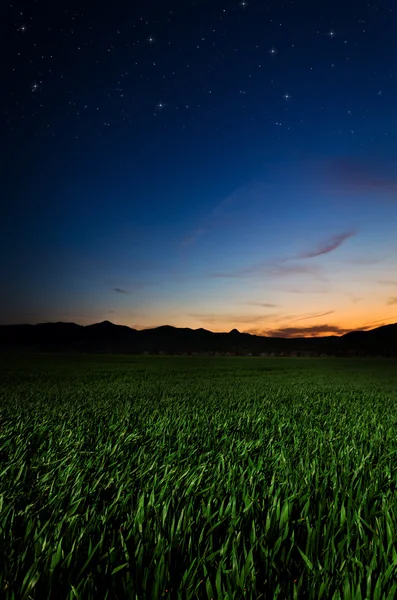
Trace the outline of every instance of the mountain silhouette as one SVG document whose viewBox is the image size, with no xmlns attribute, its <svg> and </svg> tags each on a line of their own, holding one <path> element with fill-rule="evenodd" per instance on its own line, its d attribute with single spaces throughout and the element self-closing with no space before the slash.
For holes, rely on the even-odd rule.
<svg viewBox="0 0 397 600">
<path fill-rule="evenodd" d="M 179 328 L 167 325 L 149 329 L 139 330 L 105 321 L 86 326 L 62 322 L 0 326 L 0 352 L 57 352 L 137 354 L 146 353 L 179 354 L 206 353 L 227 353 L 236 355 L 281 354 L 305 355 L 364 356 L 374 356 L 397 357 L 397 324 L 387 325 L 368 331 L 353 331 L 341 336 L 335 336 L 304 338 L 280 338 L 259 336 L 240 332 L 234 328 L 228 333 L 215 333 L 205 329 Z"/>
</svg>

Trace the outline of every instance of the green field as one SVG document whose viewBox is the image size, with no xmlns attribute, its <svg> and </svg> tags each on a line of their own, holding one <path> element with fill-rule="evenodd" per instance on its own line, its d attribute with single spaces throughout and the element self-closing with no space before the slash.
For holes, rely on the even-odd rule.
<svg viewBox="0 0 397 600">
<path fill-rule="evenodd" d="M 153 357 L 121 356 L 41 356 L 1 357 L 0 374 L 0 599 L 76 599 L 274 599 L 397 599 L 397 362 L 389 360 L 339 359 Z"/>
</svg>

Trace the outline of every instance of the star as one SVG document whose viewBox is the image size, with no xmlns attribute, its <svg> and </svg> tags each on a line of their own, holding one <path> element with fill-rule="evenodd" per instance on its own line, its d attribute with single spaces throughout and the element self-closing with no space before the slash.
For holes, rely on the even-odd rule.
<svg viewBox="0 0 397 600">
<path fill-rule="evenodd" d="M 283 97 L 285 100 L 289 100 L 291 97 L 291 95 L 287 93 L 285 93 Z"/>
<path fill-rule="evenodd" d="M 153 43 L 155 41 L 153 37 L 151 35 L 148 39 L 149 44 L 150 43 Z"/>
<path fill-rule="evenodd" d="M 39 89 L 39 87 L 37 83 L 35 81 L 31 86 L 32 91 L 35 92 Z"/>
<path fill-rule="evenodd" d="M 331 38 L 335 36 L 335 33 L 332 29 L 328 34 Z"/>
<path fill-rule="evenodd" d="M 246 8 L 248 5 L 248 3 L 244 0 L 242 0 L 240 3 L 240 5 L 242 8 Z"/>
<path fill-rule="evenodd" d="M 277 54 L 277 50 L 275 48 L 271 48 L 269 51 L 269 53 L 271 56 L 275 56 L 273 55 Z"/>
<path fill-rule="evenodd" d="M 25 32 L 27 29 L 28 28 L 24 25 L 23 25 L 18 29 L 22 32 Z"/>
</svg>

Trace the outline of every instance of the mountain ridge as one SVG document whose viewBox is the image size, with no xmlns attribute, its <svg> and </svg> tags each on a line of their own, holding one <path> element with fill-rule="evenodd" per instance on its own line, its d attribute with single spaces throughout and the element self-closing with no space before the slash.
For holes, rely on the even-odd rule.
<svg viewBox="0 0 397 600">
<path fill-rule="evenodd" d="M 108 321 L 86 325 L 60 321 L 32 324 L 0 325 L 0 351 L 5 352 L 19 351 L 48 352 L 121 353 L 133 354 L 146 353 L 180 354 L 207 353 L 256 354 L 268 353 L 283 354 L 294 353 L 298 355 L 306 353 L 340 355 L 397 356 L 397 323 L 382 326 L 369 330 L 354 330 L 339 336 L 294 337 L 288 338 L 263 336 L 240 332 L 236 329 L 226 332 L 217 333 L 204 329 L 180 328 L 168 325 L 141 330 L 134 329 L 124 325 L 118 325 Z"/>
</svg>

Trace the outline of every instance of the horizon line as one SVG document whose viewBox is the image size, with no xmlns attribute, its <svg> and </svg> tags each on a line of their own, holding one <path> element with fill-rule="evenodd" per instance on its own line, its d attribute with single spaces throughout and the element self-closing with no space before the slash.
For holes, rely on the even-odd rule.
<svg viewBox="0 0 397 600">
<path fill-rule="evenodd" d="M 159 325 L 151 327 L 147 327 L 142 329 L 136 329 L 128 325 L 117 324 L 105 319 L 105 320 L 84 325 L 71 321 L 45 321 L 34 323 L 24 323 L 0 324 L 0 327 L 34 327 L 42 325 L 58 325 L 56 324 L 73 325 L 84 328 L 99 325 L 108 324 L 117 327 L 123 327 L 135 331 L 140 332 L 163 328 L 170 328 L 178 330 L 205 331 L 212 334 L 228 335 L 234 332 L 240 335 L 246 335 L 270 339 L 314 339 L 334 337 L 340 338 L 350 333 L 359 332 L 367 333 L 381 327 L 397 325 L 397 322 L 391 323 L 383 323 L 375 327 L 363 326 L 363 329 L 352 329 L 338 335 L 337 333 L 326 335 L 320 335 L 302 336 L 298 335 L 284 336 L 261 335 L 256 333 L 251 333 L 247 331 L 240 331 L 236 328 L 233 328 L 229 331 L 214 331 L 201 327 L 194 329 L 190 327 L 179 327 L 172 325 Z"/>
</svg>

